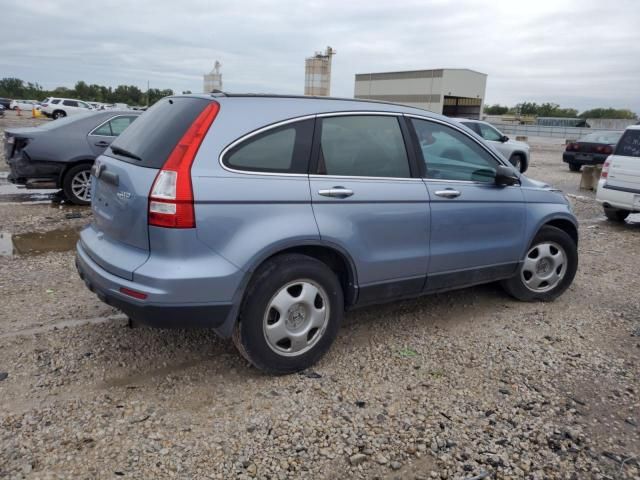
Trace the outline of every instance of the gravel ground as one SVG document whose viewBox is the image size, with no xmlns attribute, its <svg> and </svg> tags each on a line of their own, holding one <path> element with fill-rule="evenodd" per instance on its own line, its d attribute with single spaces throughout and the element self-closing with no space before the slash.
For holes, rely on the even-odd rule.
<svg viewBox="0 0 640 480">
<path fill-rule="evenodd" d="M 519 303 L 506 296 L 497 285 L 487 285 L 348 313 L 334 347 L 312 372 L 282 377 L 263 376 L 241 359 L 230 344 L 210 332 L 129 329 L 123 317 L 88 293 L 74 272 L 72 251 L 50 251 L 52 231 L 71 232 L 89 220 L 89 210 L 0 200 L 0 230 L 22 238 L 31 231 L 42 233 L 42 249 L 0 258 L 0 293 L 4 302 L 0 319 L 0 478 L 230 478 L 531 479 L 640 479 L 640 371 L 638 361 L 640 350 L 640 219 L 637 215 L 622 226 L 606 223 L 590 192 L 578 192 L 579 177 L 561 163 L 561 145 L 534 145 L 530 176 L 550 182 L 572 194 L 574 208 L 581 221 L 580 266 L 574 285 L 555 303 Z M 68 213 L 79 213 L 81 218 L 67 218 Z"/>
</svg>

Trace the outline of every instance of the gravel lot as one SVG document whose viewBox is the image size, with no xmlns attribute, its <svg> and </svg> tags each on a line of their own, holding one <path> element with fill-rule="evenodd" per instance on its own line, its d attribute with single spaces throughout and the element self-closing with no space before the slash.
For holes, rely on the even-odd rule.
<svg viewBox="0 0 640 480">
<path fill-rule="evenodd" d="M 90 220 L 90 210 L 51 203 L 49 195 L 35 197 L 6 184 L 4 161 L 0 162 L 0 230 L 6 242 L 10 233 L 18 254 L 0 257 L 0 478 L 226 478 L 535 479 L 640 479 L 640 257 L 640 214 L 621 225 L 607 223 L 590 192 L 578 192 L 579 177 L 561 162 L 561 144 L 533 143 L 531 177 L 548 181 L 570 194 L 580 222 L 580 266 L 573 286 L 555 303 L 519 303 L 506 296 L 498 286 L 490 285 L 350 312 L 332 350 L 311 372 L 283 377 L 263 376 L 240 358 L 231 344 L 208 332 L 130 329 L 119 312 L 99 302 L 76 277 L 71 250 L 74 231 Z M 0 126 L 33 122 L 9 113 Z"/>
</svg>

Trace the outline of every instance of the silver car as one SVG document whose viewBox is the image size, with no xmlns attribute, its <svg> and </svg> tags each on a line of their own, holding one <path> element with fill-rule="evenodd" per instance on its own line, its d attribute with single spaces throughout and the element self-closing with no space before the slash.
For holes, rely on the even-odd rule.
<svg viewBox="0 0 640 480">
<path fill-rule="evenodd" d="M 530 163 L 530 146 L 526 143 L 511 139 L 489 123 L 483 121 L 462 119 L 461 118 L 460 122 L 480 136 L 497 150 L 518 169 L 523 173 L 527 170 Z"/>
<path fill-rule="evenodd" d="M 327 351 L 336 336 L 345 310 L 363 306 L 499 280 L 510 295 L 522 300 L 553 300 L 572 283 L 577 267 L 577 223 L 563 194 L 547 185 L 523 177 L 500 154 L 467 129 L 446 118 L 417 109 L 384 103 L 318 98 L 212 94 L 176 96 L 162 99 L 142 115 L 97 159 L 92 171 L 93 223 L 80 233 L 76 261 L 81 278 L 101 299 L 125 312 L 133 321 L 160 327 L 212 327 L 223 337 L 232 337 L 240 352 L 258 368 L 279 374 L 308 368 Z"/>
</svg>

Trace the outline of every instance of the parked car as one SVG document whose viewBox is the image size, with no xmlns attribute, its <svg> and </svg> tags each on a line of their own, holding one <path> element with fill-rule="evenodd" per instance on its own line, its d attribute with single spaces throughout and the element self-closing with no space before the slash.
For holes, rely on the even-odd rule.
<svg viewBox="0 0 640 480">
<path fill-rule="evenodd" d="M 76 261 L 79 274 L 100 299 L 124 311 L 133 321 L 161 327 L 213 327 L 221 336 L 232 337 L 240 352 L 254 365 L 269 372 L 288 373 L 309 367 L 328 350 L 338 331 L 345 309 L 500 280 L 508 293 L 520 300 L 554 300 L 569 287 L 577 270 L 577 222 L 564 195 L 546 184 L 526 178 L 474 133 L 445 117 L 405 106 L 364 101 L 294 97 L 213 94 L 174 96 L 161 99 L 128 128 L 97 160 L 93 168 L 92 223 L 80 233 Z M 431 138 L 431 143 L 422 147 L 418 138 Z"/>
<path fill-rule="evenodd" d="M 43 102 L 41 105 L 41 111 L 47 116 L 55 119 L 87 112 L 92 110 L 92 107 L 86 102 L 75 99 L 71 99 L 50 97 L 48 102 Z"/>
<path fill-rule="evenodd" d="M 32 110 L 37 103 L 38 105 L 38 102 L 34 100 L 11 100 L 9 108 L 12 110 L 16 110 L 19 108 L 22 110 Z"/>
<path fill-rule="evenodd" d="M 604 163 L 597 189 L 596 200 L 603 205 L 604 213 L 609 220 L 616 221 L 624 221 L 630 213 L 640 212 L 640 125 L 635 125 L 627 128 L 621 136 L 612 155 L 608 157 Z"/>
<path fill-rule="evenodd" d="M 5 107 L 2 105 L 0 105 L 0 117 L 4 117 L 4 115 Z"/>
<path fill-rule="evenodd" d="M 588 165 L 603 164 L 608 156 L 612 153 L 623 132 L 611 131 L 589 133 L 575 142 L 568 143 L 563 154 L 563 161 L 568 163 L 570 171 L 580 171 L 582 165 Z"/>
<path fill-rule="evenodd" d="M 494 147 L 517 168 L 523 173 L 527 170 L 530 162 L 530 148 L 528 144 L 523 142 L 512 140 L 490 124 L 483 121 L 464 119 L 459 119 L 460 123 L 471 129 Z"/>
<path fill-rule="evenodd" d="M 11 99 L 0 97 L 0 105 L 1 105 L 6 109 L 10 109 Z"/>
<path fill-rule="evenodd" d="M 126 127 L 140 115 L 136 112 L 128 112 L 110 111 L 106 112 L 93 112 L 77 115 L 58 121 L 46 123 L 37 127 L 11 128 L 5 130 L 5 158 L 10 168 L 9 181 L 31 189 L 46 188 L 61 188 L 68 200 L 79 205 L 87 205 L 90 200 L 90 170 L 94 160 Z"/>
</svg>

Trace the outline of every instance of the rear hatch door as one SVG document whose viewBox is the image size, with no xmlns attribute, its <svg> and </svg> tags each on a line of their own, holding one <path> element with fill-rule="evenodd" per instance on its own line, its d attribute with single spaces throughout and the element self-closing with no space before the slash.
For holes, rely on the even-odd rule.
<svg viewBox="0 0 640 480">
<path fill-rule="evenodd" d="M 640 194 L 640 129 L 628 129 L 623 135 L 617 145 L 614 154 L 609 159 L 610 164 L 607 181 L 607 185 L 622 190 L 634 193 Z"/>
<path fill-rule="evenodd" d="M 126 129 L 96 161 L 92 170 L 92 207 L 94 218 L 92 225 L 82 232 L 81 238 L 83 246 L 91 258 L 106 270 L 121 277 L 132 279 L 134 271 L 146 261 L 149 255 L 148 196 L 156 176 L 175 146 L 198 115 L 211 100 L 195 97 L 169 97 L 159 101 Z"/>
</svg>

